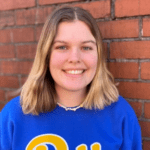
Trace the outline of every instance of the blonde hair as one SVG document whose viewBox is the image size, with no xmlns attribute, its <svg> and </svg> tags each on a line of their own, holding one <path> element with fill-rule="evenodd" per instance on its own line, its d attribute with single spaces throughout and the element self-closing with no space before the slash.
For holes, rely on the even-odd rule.
<svg viewBox="0 0 150 150">
<path fill-rule="evenodd" d="M 96 73 L 93 80 L 88 86 L 88 92 L 83 104 L 83 108 L 90 109 L 94 108 L 97 109 L 103 109 L 106 105 L 110 105 L 113 102 L 117 101 L 118 97 L 118 91 L 114 83 L 114 79 L 108 70 L 107 71 L 106 65 L 102 43 L 102 40 L 99 29 L 93 17 L 85 10 L 78 7 L 72 7 L 66 6 L 56 10 L 50 15 L 46 21 L 44 26 L 38 43 L 37 50 L 33 65 L 30 73 L 27 80 L 22 88 L 21 95 L 21 103 L 23 111 L 26 114 L 33 113 L 31 114 L 37 115 L 42 112 L 52 111 L 56 107 L 56 103 L 55 99 L 56 93 L 54 85 L 54 81 L 50 73 L 49 68 L 49 64 L 51 52 L 51 47 L 56 34 L 58 25 L 62 22 L 78 20 L 82 21 L 87 24 L 91 32 L 96 39 L 98 56 L 98 61 Z"/>
</svg>

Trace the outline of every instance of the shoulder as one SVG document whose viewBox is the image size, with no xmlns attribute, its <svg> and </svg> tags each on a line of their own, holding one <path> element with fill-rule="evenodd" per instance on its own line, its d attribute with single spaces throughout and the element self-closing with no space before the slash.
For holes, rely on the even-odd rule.
<svg viewBox="0 0 150 150">
<path fill-rule="evenodd" d="M 124 139 L 121 147 L 121 149 L 132 149 L 134 146 L 134 150 L 135 149 L 141 150 L 141 128 L 138 121 L 137 117 L 133 109 L 130 105 L 123 97 L 119 96 L 118 101 L 112 105 L 117 111 L 116 112 L 121 119 L 122 123 L 122 134 L 125 140 Z M 119 120 L 118 118 L 117 121 Z"/>
<path fill-rule="evenodd" d="M 121 96 L 119 96 L 118 99 L 118 101 L 111 104 L 111 105 L 106 107 L 106 109 L 107 109 L 115 114 L 119 116 L 121 115 L 123 117 L 130 117 L 128 118 L 133 119 L 137 118 L 135 113 L 133 109 L 127 101 Z"/>
<path fill-rule="evenodd" d="M 14 98 L 8 102 L 2 110 L 9 109 L 13 109 L 19 107 L 20 107 L 20 96 L 18 96 Z"/>
<path fill-rule="evenodd" d="M 120 97 L 119 95 L 118 100 L 116 103 L 116 107 L 121 108 L 122 111 L 129 112 L 133 113 L 134 111 L 130 104 L 128 103 L 126 99 L 124 99 L 121 95 Z"/>
<path fill-rule="evenodd" d="M 4 115 L 11 115 L 9 114 L 13 115 L 15 113 L 21 112 L 22 110 L 20 103 L 20 96 L 13 98 L 12 100 L 8 102 L 2 110 L 2 112 L 1 110 L 2 115 L 6 116 Z"/>
</svg>

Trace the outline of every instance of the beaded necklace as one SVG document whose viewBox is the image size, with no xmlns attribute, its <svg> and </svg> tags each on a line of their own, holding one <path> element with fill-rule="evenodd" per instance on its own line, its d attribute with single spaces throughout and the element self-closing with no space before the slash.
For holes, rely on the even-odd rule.
<svg viewBox="0 0 150 150">
<path fill-rule="evenodd" d="M 58 105 L 63 108 L 67 111 L 69 110 L 74 111 L 75 111 L 80 108 L 83 107 L 83 104 L 78 105 L 80 106 L 71 107 L 67 107 L 63 105 L 58 102 L 57 103 Z"/>
</svg>

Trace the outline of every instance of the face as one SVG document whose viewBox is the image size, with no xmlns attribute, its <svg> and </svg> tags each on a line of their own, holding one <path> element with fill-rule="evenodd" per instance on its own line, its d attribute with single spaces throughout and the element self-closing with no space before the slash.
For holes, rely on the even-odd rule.
<svg viewBox="0 0 150 150">
<path fill-rule="evenodd" d="M 49 64 L 50 72 L 55 83 L 56 92 L 63 90 L 72 91 L 81 91 L 79 92 L 85 91 L 87 86 L 93 79 L 96 72 L 98 57 L 97 50 L 96 41 L 89 29 L 87 25 L 84 22 L 80 21 L 76 21 L 72 22 L 63 22 L 59 24 L 56 37 L 55 37 L 51 52 L 51 55 Z"/>
</svg>

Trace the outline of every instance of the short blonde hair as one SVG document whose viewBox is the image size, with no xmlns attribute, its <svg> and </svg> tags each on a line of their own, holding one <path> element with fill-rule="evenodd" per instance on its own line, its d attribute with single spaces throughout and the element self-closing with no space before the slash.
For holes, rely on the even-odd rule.
<svg viewBox="0 0 150 150">
<path fill-rule="evenodd" d="M 56 103 L 55 99 L 56 93 L 53 79 L 50 73 L 49 68 L 49 64 L 51 52 L 51 47 L 56 34 L 59 23 L 64 22 L 71 22 L 75 20 L 80 20 L 87 24 L 91 32 L 96 39 L 98 56 L 98 61 L 96 73 L 93 80 L 88 86 L 88 92 L 86 97 L 83 103 L 83 107 L 87 109 L 93 109 L 91 108 L 99 109 L 103 109 L 106 105 L 110 105 L 113 102 L 117 101 L 118 97 L 118 91 L 114 83 L 114 79 L 108 70 L 106 66 L 106 62 L 105 58 L 102 44 L 102 40 L 99 29 L 94 18 L 88 12 L 81 8 L 77 7 L 73 7 L 65 6 L 54 11 L 48 18 L 45 23 L 38 43 L 37 50 L 33 65 L 30 73 L 27 80 L 22 88 L 21 95 L 21 103 L 23 111 L 26 114 L 33 113 L 31 114 L 37 115 L 41 112 L 45 112 L 52 111 L 56 107 Z"/>
</svg>

